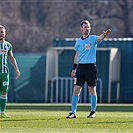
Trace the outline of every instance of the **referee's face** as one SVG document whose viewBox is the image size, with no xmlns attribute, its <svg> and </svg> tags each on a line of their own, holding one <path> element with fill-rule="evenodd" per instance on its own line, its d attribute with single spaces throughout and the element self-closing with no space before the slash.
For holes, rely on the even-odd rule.
<svg viewBox="0 0 133 133">
<path fill-rule="evenodd" d="M 81 28 L 82 34 L 84 35 L 88 35 L 89 34 L 91 29 L 90 24 L 86 24 L 84 23 Z"/>
</svg>

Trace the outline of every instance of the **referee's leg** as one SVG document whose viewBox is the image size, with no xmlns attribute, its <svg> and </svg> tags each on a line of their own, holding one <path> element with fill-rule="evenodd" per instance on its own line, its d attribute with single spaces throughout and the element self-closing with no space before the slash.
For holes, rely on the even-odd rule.
<svg viewBox="0 0 133 133">
<path fill-rule="evenodd" d="M 95 116 L 96 109 L 97 103 L 97 98 L 96 87 L 94 86 L 88 86 L 89 91 L 90 95 L 91 105 L 91 111 L 89 115 L 86 117 L 90 118 L 94 118 Z"/>
</svg>

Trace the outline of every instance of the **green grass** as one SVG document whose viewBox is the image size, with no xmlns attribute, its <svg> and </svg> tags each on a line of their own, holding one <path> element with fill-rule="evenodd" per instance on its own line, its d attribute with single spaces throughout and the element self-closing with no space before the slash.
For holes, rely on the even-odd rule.
<svg viewBox="0 0 133 133">
<path fill-rule="evenodd" d="M 90 105 L 84 104 L 79 104 L 77 111 L 77 118 L 75 119 L 67 119 L 65 118 L 68 113 L 71 109 L 71 105 L 69 104 L 8 104 L 7 109 L 7 113 L 13 117 L 6 119 L 0 119 L 0 133 L 53 133 L 132 133 L 133 131 L 133 112 L 132 105 L 130 104 L 98 104 L 96 118 L 92 119 L 85 118 L 88 114 L 90 109 Z"/>
</svg>

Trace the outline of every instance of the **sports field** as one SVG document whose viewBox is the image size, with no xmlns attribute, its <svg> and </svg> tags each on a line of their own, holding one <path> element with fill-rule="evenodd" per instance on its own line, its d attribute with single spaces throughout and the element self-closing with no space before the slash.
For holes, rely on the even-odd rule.
<svg viewBox="0 0 133 133">
<path fill-rule="evenodd" d="M 75 119 L 66 119 L 65 117 L 67 116 L 71 109 L 71 105 L 69 104 L 8 104 L 7 109 L 7 113 L 12 116 L 10 117 L 12 118 L 0 118 L 0 133 L 133 133 L 133 108 L 132 104 L 98 104 L 96 118 L 89 118 L 88 120 L 87 116 L 89 113 L 90 109 L 90 105 L 86 104 L 79 104 L 77 114 L 77 118 Z"/>
</svg>

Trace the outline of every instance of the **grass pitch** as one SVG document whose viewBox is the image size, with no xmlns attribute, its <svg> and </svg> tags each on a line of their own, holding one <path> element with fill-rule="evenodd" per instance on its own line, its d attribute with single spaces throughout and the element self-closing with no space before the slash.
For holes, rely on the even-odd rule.
<svg viewBox="0 0 133 133">
<path fill-rule="evenodd" d="M 12 118 L 0 119 L 0 133 L 133 133 L 133 109 L 132 104 L 98 104 L 97 109 L 96 118 L 89 118 L 88 120 L 87 116 L 89 113 L 90 109 L 90 105 L 86 104 L 79 104 L 77 110 L 77 118 L 75 119 L 66 119 L 65 117 L 67 116 L 71 109 L 71 105 L 69 104 L 8 104 L 7 109 L 7 113 L 12 116 L 10 117 Z"/>
</svg>

